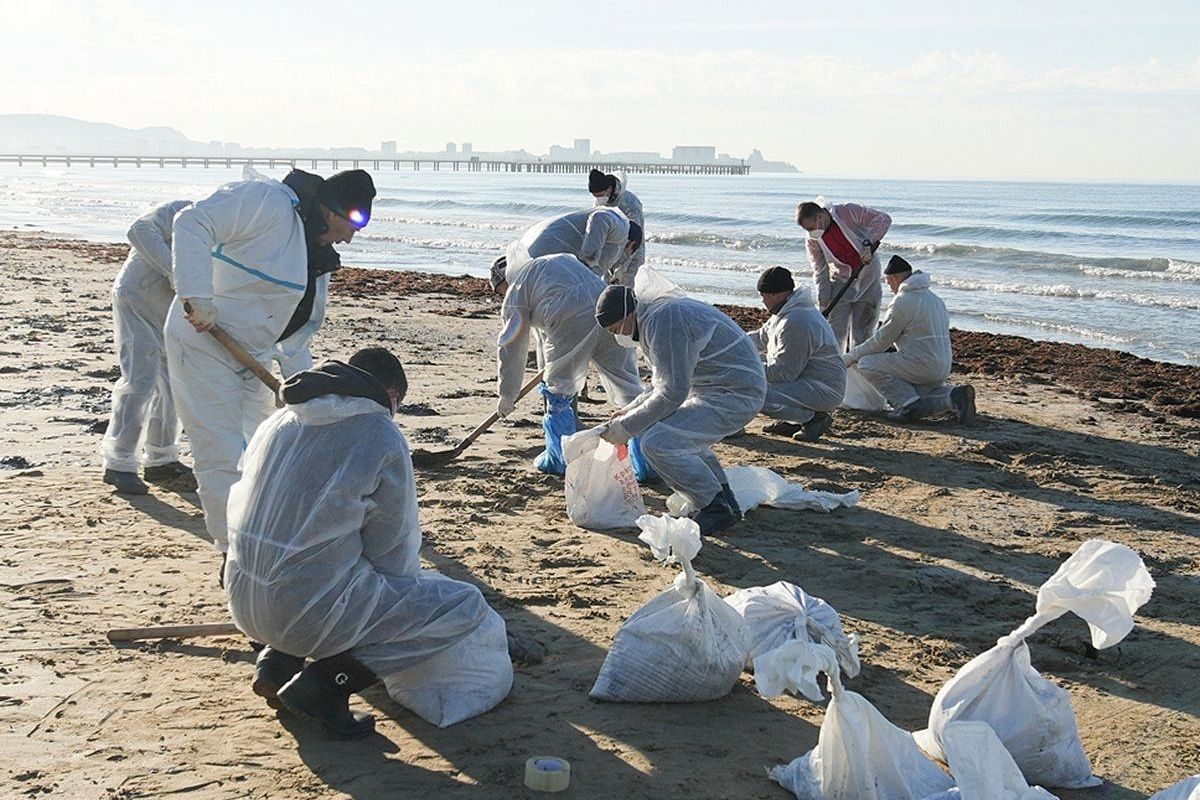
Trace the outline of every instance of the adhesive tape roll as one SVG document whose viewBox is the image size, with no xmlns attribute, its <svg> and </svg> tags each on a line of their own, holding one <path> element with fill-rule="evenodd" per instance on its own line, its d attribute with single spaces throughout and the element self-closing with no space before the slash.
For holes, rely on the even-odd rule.
<svg viewBox="0 0 1200 800">
<path fill-rule="evenodd" d="M 549 756 L 535 756 L 527 760 L 525 766 L 525 784 L 528 788 L 541 792 L 560 792 L 568 788 L 570 781 L 570 763 L 563 759 Z"/>
</svg>

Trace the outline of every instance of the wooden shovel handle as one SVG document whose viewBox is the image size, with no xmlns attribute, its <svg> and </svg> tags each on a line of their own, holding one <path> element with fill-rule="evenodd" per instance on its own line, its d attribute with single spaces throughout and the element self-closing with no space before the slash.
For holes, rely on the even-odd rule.
<svg viewBox="0 0 1200 800">
<path fill-rule="evenodd" d="M 108 641 L 121 642 L 166 638 L 184 638 L 210 636 L 240 635 L 241 631 L 232 623 L 207 623 L 201 624 L 165 626 L 122 629 L 112 629 L 107 632 Z"/>
<path fill-rule="evenodd" d="M 255 374 L 278 398 L 280 387 L 280 383 L 271 372 L 255 359 L 234 339 L 218 325 L 213 325 L 209 330 L 210 334 L 240 363 Z"/>
<path fill-rule="evenodd" d="M 455 450 L 461 452 L 471 445 L 475 440 L 499 420 L 499 413 L 493 412 L 486 420 L 479 425 L 458 443 Z M 517 402 L 525 396 L 542 381 L 545 373 L 544 368 L 522 386 L 516 398 Z"/>
</svg>

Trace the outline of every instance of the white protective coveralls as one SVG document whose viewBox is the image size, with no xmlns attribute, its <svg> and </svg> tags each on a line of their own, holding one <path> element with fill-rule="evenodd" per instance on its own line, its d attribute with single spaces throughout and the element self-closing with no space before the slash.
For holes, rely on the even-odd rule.
<svg viewBox="0 0 1200 800">
<path fill-rule="evenodd" d="M 242 367 L 209 333 L 197 333 L 186 319 L 182 304 L 183 298 L 211 298 L 218 311 L 217 323 L 266 367 L 275 353 L 276 343 L 305 291 L 307 280 L 307 252 L 304 228 L 295 208 L 298 198 L 290 188 L 275 180 L 257 179 L 226 184 L 212 195 L 177 214 L 174 224 L 173 265 L 177 296 L 168 313 L 165 339 L 171 383 L 178 412 L 191 443 L 195 464 L 194 471 L 208 531 L 219 551 L 227 550 L 226 505 L 230 486 L 239 478 L 238 465 L 245 443 L 273 409 L 273 396 L 251 371 Z"/>
<path fill-rule="evenodd" d="M 901 284 L 882 324 L 874 335 L 851 350 L 847 356 L 847 361 L 856 362 L 858 370 L 896 411 L 922 398 L 932 403 L 928 413 L 933 414 L 951 410 L 950 394 L 951 386 L 946 382 L 950 374 L 952 357 L 948 315 L 944 303 L 930 289 L 930 275 L 917 270 Z M 897 352 L 884 352 L 894 344 Z"/>
<path fill-rule="evenodd" d="M 590 363 L 595 364 L 608 397 L 619 407 L 632 402 L 644 388 L 638 376 L 635 351 L 620 346 L 611 334 L 597 326 L 595 318 L 596 301 L 605 286 L 604 282 L 573 255 L 560 253 L 535 259 L 506 272 L 508 287 L 501 309 L 501 331 L 498 338 L 498 393 L 501 405 L 514 405 L 523 381 L 531 327 L 538 332 L 542 345 L 547 389 L 557 395 L 574 396 L 582 389 Z"/>
<path fill-rule="evenodd" d="M 382 679 L 419 664 L 464 640 L 485 622 L 498 619 L 476 586 L 420 569 L 421 536 L 415 483 L 409 447 L 387 408 L 370 398 L 327 394 L 279 409 L 261 425 L 247 448 L 242 478 L 233 488 L 229 501 L 230 547 L 225 575 L 231 613 L 236 625 L 250 637 L 291 655 L 320 659 L 348 652 Z M 495 697 L 501 699 L 511 686 L 511 671 Z M 501 635 L 499 650 L 507 663 L 507 648 Z"/>
<path fill-rule="evenodd" d="M 628 258 L 623 251 L 629 237 L 629 221 L 622 212 L 615 208 L 600 206 L 589 210 L 573 212 L 546 219 L 528 229 L 520 239 L 510 244 L 507 254 L 507 268 L 511 269 L 537 257 L 559 253 L 571 253 L 607 282 L 611 282 L 613 271 L 622 271 Z"/>
<path fill-rule="evenodd" d="M 762 413 L 770 417 L 800 424 L 809 422 L 816 412 L 832 412 L 841 402 L 845 391 L 846 371 L 832 328 L 814 304 L 807 288 L 798 287 L 793 291 L 779 311 L 769 317 L 763 327 L 748 334 L 763 356 L 767 383 L 767 391 Z"/>
<path fill-rule="evenodd" d="M 174 294 L 172 283 L 171 253 L 172 223 L 174 215 L 192 202 L 180 200 L 159 205 L 135 221 L 128 230 L 127 236 L 132 246 L 129 256 L 115 280 L 113 290 L 114 334 L 121 374 L 113 389 L 110 422 L 101 444 L 104 469 L 136 473 L 140 459 L 143 466 L 155 466 L 179 461 L 179 426 L 169 383 L 162 329 Z"/>
<path fill-rule="evenodd" d="M 850 346 L 857 345 L 870 337 L 876 328 L 882 296 L 881 276 L 882 272 L 881 262 L 877 252 L 869 264 L 863 267 L 857 277 L 830 314 L 829 321 L 837 339 L 844 349 L 848 334 Z M 828 212 L 850 242 L 861 250 L 868 243 L 880 242 L 890 228 L 891 218 L 885 212 L 857 204 L 831 204 L 821 196 L 815 201 Z M 837 294 L 858 264 L 846 264 L 838 260 L 820 239 L 809 238 L 805 243 L 812 268 L 818 307 L 823 311 Z"/>
<path fill-rule="evenodd" d="M 645 236 L 644 211 L 639 197 L 627 189 L 627 179 L 623 171 L 615 174 L 616 186 L 606 206 L 616 206 L 628 219 L 641 227 Z M 645 238 L 627 261 L 619 261 L 613 276 L 613 282 L 632 287 L 635 281 L 637 272 L 645 262 Z"/>
<path fill-rule="evenodd" d="M 272 357 L 278 365 L 283 378 L 287 378 L 299 372 L 312 368 L 314 362 L 311 349 L 311 342 L 316 333 L 323 325 L 332 273 L 324 273 L 316 278 L 314 300 L 311 316 L 303 325 L 288 337 L 276 343 Z"/>
<path fill-rule="evenodd" d="M 619 425 L 630 438 L 639 436 L 643 456 L 663 480 L 698 509 L 705 508 L 728 480 L 711 446 L 745 426 L 761 409 L 767 391 L 763 368 L 754 344 L 734 321 L 711 305 L 686 297 L 680 288 L 645 266 L 638 273 L 635 289 L 638 345 L 652 369 L 652 388 L 625 407 L 610 425 Z"/>
</svg>

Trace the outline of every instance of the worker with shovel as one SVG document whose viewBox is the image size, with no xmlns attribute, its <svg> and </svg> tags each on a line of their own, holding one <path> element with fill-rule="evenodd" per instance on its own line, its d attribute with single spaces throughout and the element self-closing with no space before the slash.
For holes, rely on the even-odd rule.
<svg viewBox="0 0 1200 800">
<path fill-rule="evenodd" d="M 505 253 L 507 263 L 515 267 L 535 258 L 558 253 L 568 253 L 575 256 L 593 272 L 609 283 L 617 282 L 626 274 L 633 255 L 642 245 L 643 233 L 641 225 L 630 221 L 618 208 L 599 206 L 588 210 L 572 212 L 547 219 L 527 229 L 521 238 L 511 243 Z"/>
<path fill-rule="evenodd" d="M 368 222 L 375 189 L 368 173 L 353 169 L 323 180 L 296 180 L 295 173 L 281 182 L 257 176 L 227 185 L 179 213 L 174 220 L 172 253 L 176 292 L 165 326 L 165 342 L 171 385 L 180 418 L 189 437 L 206 528 L 219 552 L 227 550 L 226 505 L 230 486 L 239 478 L 238 462 L 255 429 L 272 411 L 274 398 L 253 371 L 243 366 L 209 331 L 217 326 L 264 366 L 281 351 L 276 346 L 292 340 L 286 355 L 302 354 L 312 333 L 310 324 L 324 277 L 337 263 L 332 244 L 349 241 Z M 291 339 L 299 331 L 303 341 Z"/>
<path fill-rule="evenodd" d="M 246 450 L 242 479 L 232 487 L 229 503 L 230 547 L 226 575 L 230 612 L 239 629 L 266 646 L 257 659 L 252 691 L 344 739 L 366 736 L 375 728 L 371 715 L 349 711 L 349 696 L 383 680 L 394 698 L 436 724 L 446 725 L 488 710 L 508 695 L 513 677 L 510 645 L 504 622 L 474 585 L 420 569 L 421 536 L 415 479 L 407 442 L 392 418 L 408 387 L 403 367 L 394 355 L 381 347 L 358 351 L 348 362 L 329 361 L 286 380 L 281 393 L 286 405 L 262 424 Z"/>
<path fill-rule="evenodd" d="M 826 318 L 815 305 L 807 288 L 795 286 L 791 272 L 779 265 L 765 270 L 758 279 L 757 290 L 770 316 L 762 327 L 748 334 L 763 358 L 768 390 L 761 413 L 777 420 L 763 427 L 765 433 L 791 437 L 798 441 L 815 441 L 833 425 L 831 413 L 842 401 L 845 390 L 846 372 L 832 328 Z"/>
<path fill-rule="evenodd" d="M 579 426 L 572 403 L 585 382 L 589 365 L 594 363 L 610 402 L 623 407 L 640 395 L 645 388 L 638 377 L 635 352 L 620 346 L 611 334 L 596 326 L 594 318 L 595 304 L 606 284 L 573 255 L 561 253 L 533 259 L 510 269 L 504 257 L 495 260 L 491 270 L 492 289 L 502 297 L 501 328 L 497 343 L 498 379 L 497 414 L 502 418 L 512 414 L 523 380 L 530 331 L 536 331 L 542 344 L 545 377 L 539 389 L 546 401 L 545 419 L 546 448 L 534 461 L 540 471 L 562 475 L 565 469 L 560 437 L 576 433 Z M 643 480 L 647 473 L 635 446 L 635 468 L 641 465 Z"/>
</svg>

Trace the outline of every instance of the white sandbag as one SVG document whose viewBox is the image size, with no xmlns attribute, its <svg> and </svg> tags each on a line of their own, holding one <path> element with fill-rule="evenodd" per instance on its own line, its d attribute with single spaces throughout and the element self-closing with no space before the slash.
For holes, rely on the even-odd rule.
<svg viewBox="0 0 1200 800">
<path fill-rule="evenodd" d="M 825 645 L 803 643 L 795 640 L 784 647 L 793 650 L 806 647 L 824 662 L 821 671 L 827 675 L 832 696 L 814 749 L 786 765 L 777 765 L 769 771 L 769 777 L 791 791 L 801 800 L 918 800 L 949 789 L 955 784 L 951 778 L 919 750 L 909 734 L 888 722 L 872 704 L 859 694 L 843 689 L 838 676 L 839 667 L 834 652 Z"/>
<path fill-rule="evenodd" d="M 806 490 L 801 483 L 788 482 L 784 477 L 767 468 L 751 466 L 740 466 L 727 469 L 726 474 L 731 488 L 743 513 L 747 513 L 760 505 L 770 506 L 787 510 L 810 510 L 826 512 L 842 507 L 856 506 L 861 494 L 857 489 L 846 493 Z M 696 509 L 680 493 L 674 493 L 668 499 L 667 504 L 669 512 L 678 516 L 686 516 Z"/>
<path fill-rule="evenodd" d="M 1185 779 L 1151 796 L 1148 800 L 1200 800 L 1200 774 Z"/>
<path fill-rule="evenodd" d="M 886 400 L 862 374 L 855 364 L 846 369 L 846 388 L 840 407 L 871 412 L 879 412 L 887 409 L 888 405 Z"/>
<path fill-rule="evenodd" d="M 599 432 L 593 428 L 562 438 L 563 453 L 566 460 L 565 491 L 568 515 L 572 522 L 581 527 L 592 530 L 605 530 L 634 527 L 638 518 L 646 513 L 641 491 L 634 474 L 627 446 L 616 447 L 600 438 Z"/>
<path fill-rule="evenodd" d="M 850 678 L 858 676 L 860 668 L 858 636 L 844 633 L 838 613 L 830 604 L 820 598 L 809 595 L 801 588 L 784 580 L 764 587 L 750 587 L 739 590 L 724 599 L 742 616 L 746 625 L 748 652 L 748 666 L 757 657 L 794 639 L 827 645 L 833 649 L 843 672 Z"/>
<path fill-rule="evenodd" d="M 965 800 L 1057 800 L 1056 796 L 1041 787 L 1031 787 L 1026 781 L 1013 759 L 990 726 L 982 722 L 959 722 L 948 725 L 944 733 L 947 762 L 957 786 L 949 792 L 924 799 L 927 800 L 951 800 L 956 797 Z"/>
<path fill-rule="evenodd" d="M 756 689 L 765 698 L 775 698 L 786 692 L 802 695 L 813 702 L 820 702 L 825 699 L 817 680 L 819 673 L 825 670 L 827 665 L 824 658 L 824 651 L 812 647 L 814 643 L 804 638 L 790 640 L 756 657 L 753 662 Z"/>
<path fill-rule="evenodd" d="M 717 699 L 729 693 L 737 682 L 747 659 L 744 625 L 740 616 L 695 575 L 690 563 L 701 547 L 698 525 L 693 520 L 645 515 L 636 521 L 643 533 L 638 537 L 649 544 L 656 557 L 667 563 L 678 562 L 684 567 L 671 588 L 649 601 L 626 620 L 618 631 L 589 696 L 594 699 L 622 702 L 697 702 Z"/>
<path fill-rule="evenodd" d="M 385 687 L 394 700 L 434 725 L 445 727 L 479 715 L 496 706 L 508 695 L 513 683 L 513 668 L 508 652 L 505 622 L 499 614 L 489 608 L 486 618 L 474 632 L 453 646 L 411 668 L 384 676 Z"/>
<path fill-rule="evenodd" d="M 968 662 L 935 696 L 927 730 L 914 734 L 921 747 L 935 757 L 944 758 L 943 730 L 952 722 L 978 720 L 990 725 L 1030 783 L 1048 787 L 1083 788 L 1099 785 L 1081 743 L 1068 692 L 1042 677 L 1031 665 L 1026 638 L 1051 621 L 1072 610 L 1088 620 L 1094 646 L 1107 648 L 1119 642 L 1132 628 L 1132 613 L 1148 600 L 1154 584 L 1137 553 L 1126 546 L 1098 540 L 1088 540 L 1078 549 L 1038 591 L 1037 613 L 987 651 Z"/>
</svg>

